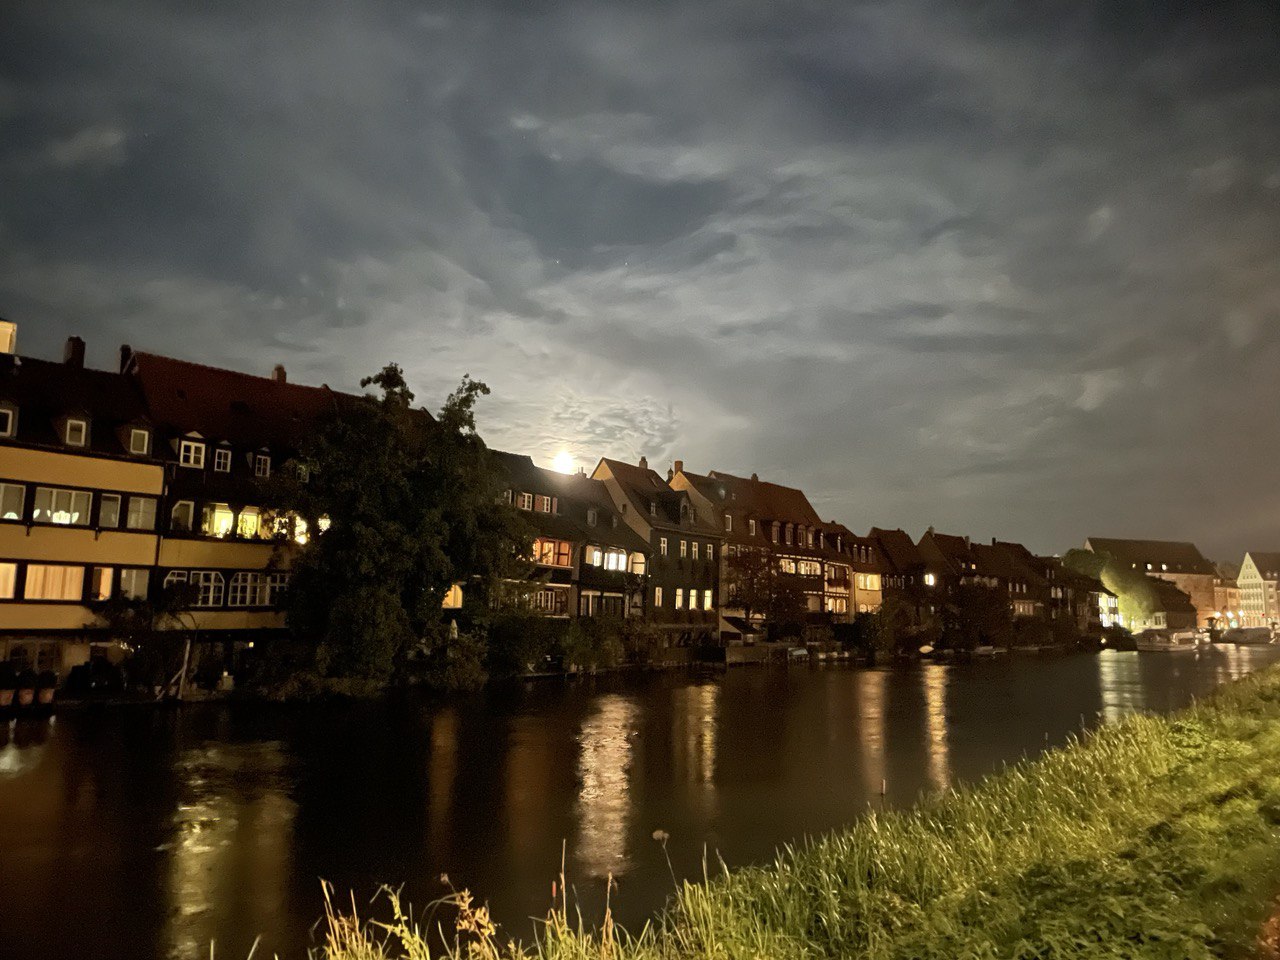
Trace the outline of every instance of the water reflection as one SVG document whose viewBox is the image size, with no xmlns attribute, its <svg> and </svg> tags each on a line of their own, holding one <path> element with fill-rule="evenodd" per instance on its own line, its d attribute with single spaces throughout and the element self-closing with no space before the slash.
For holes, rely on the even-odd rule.
<svg viewBox="0 0 1280 960">
<path fill-rule="evenodd" d="M 709 818 L 714 811 L 716 795 L 715 782 L 720 685 L 715 683 L 678 687 L 673 693 L 672 738 L 673 748 L 673 775 L 676 781 L 687 784 L 688 796 L 700 817 Z"/>
<path fill-rule="evenodd" d="M 431 849 L 443 855 L 449 850 L 452 806 L 458 762 L 458 713 L 453 707 L 444 707 L 433 717 L 430 727 L 430 754 L 428 776 L 429 816 L 428 821 L 428 839 Z"/>
<path fill-rule="evenodd" d="M 25 721 L 20 727 L 16 719 L 10 720 L 0 728 L 0 779 L 17 778 L 31 771 L 40 763 L 48 737 L 54 727 L 55 719 L 51 717 L 46 720 Z"/>
<path fill-rule="evenodd" d="M 577 859 L 586 876 L 600 878 L 610 875 L 619 876 L 627 872 L 631 865 L 627 858 L 627 841 L 631 810 L 631 769 L 633 758 L 632 734 L 639 712 L 638 704 L 630 697 L 617 694 L 607 694 L 599 698 L 593 711 L 583 723 L 579 737 L 580 749 L 578 770 L 580 783 L 576 807 L 576 817 L 578 826 Z"/>
<path fill-rule="evenodd" d="M 882 795 L 886 780 L 886 693 L 890 675 L 883 671 L 865 671 L 857 675 L 858 701 L 860 713 L 859 721 L 859 743 L 865 787 L 868 797 Z"/>
<path fill-rule="evenodd" d="M 1123 716 L 1141 710 L 1144 704 L 1144 689 L 1141 681 L 1140 660 L 1141 654 L 1134 651 L 1105 650 L 1096 656 L 1099 685 L 1102 701 L 1102 719 L 1108 723 L 1114 722 Z"/>
<path fill-rule="evenodd" d="M 180 801 L 173 817 L 173 838 L 168 847 L 170 854 L 168 957 L 203 956 L 218 937 L 218 911 L 237 907 L 249 928 L 267 931 L 284 905 L 289 870 L 294 805 L 282 788 L 286 764 L 281 743 L 272 741 L 254 744 L 215 744 L 184 752 L 176 766 Z"/>
<path fill-rule="evenodd" d="M 925 698 L 925 726 L 927 738 L 926 753 L 927 780 L 930 786 L 937 790 L 945 790 L 951 781 L 947 718 L 947 697 L 950 672 L 948 667 L 937 664 L 928 664 L 921 669 L 921 680 Z"/>
<path fill-rule="evenodd" d="M 513 719 L 506 760 L 504 793 L 511 852 L 517 859 L 526 861 L 540 851 L 540 844 L 546 829 L 546 799 L 550 793 L 553 758 L 544 718 L 539 716 L 524 716 Z"/>
</svg>

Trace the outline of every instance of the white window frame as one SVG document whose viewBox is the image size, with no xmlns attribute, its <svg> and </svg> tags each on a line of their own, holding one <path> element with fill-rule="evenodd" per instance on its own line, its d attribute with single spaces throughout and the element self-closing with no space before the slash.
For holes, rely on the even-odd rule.
<svg viewBox="0 0 1280 960">
<path fill-rule="evenodd" d="M 757 532 L 757 521 L 754 519 L 749 519 L 748 523 L 749 525 L 749 533 L 751 536 L 755 536 Z"/>
<path fill-rule="evenodd" d="M 263 478 L 269 477 L 271 473 L 271 457 L 267 454 L 256 454 L 254 458 L 254 473 L 256 477 Z"/>
<path fill-rule="evenodd" d="M 710 543 L 706 543 L 706 560 L 709 562 L 713 562 L 715 558 L 714 544 Z"/>
<path fill-rule="evenodd" d="M 0 418 L 3 425 L 0 429 L 0 437 L 12 437 L 16 432 L 16 422 L 17 418 L 16 411 L 8 407 L 0 407 Z"/>
<path fill-rule="evenodd" d="M 64 441 L 67 446 L 83 447 L 87 446 L 89 425 L 87 420 L 76 418 L 71 418 L 67 420 L 64 429 Z M 73 440 L 73 427 L 78 429 L 79 440 Z"/>
<path fill-rule="evenodd" d="M 687 557 L 688 553 L 688 541 L 681 539 L 680 542 L 680 558 L 683 559 Z"/>
<path fill-rule="evenodd" d="M 194 500 L 181 500 L 174 503 L 170 512 L 169 530 L 173 532 L 182 532 L 189 533 L 195 531 Z M 179 511 L 185 507 L 185 523 L 179 526 L 178 519 Z"/>
<path fill-rule="evenodd" d="M 714 608 L 713 599 L 713 591 L 710 589 L 704 589 L 704 609 L 709 611 Z"/>
<path fill-rule="evenodd" d="M 661 556 L 666 557 L 668 554 L 668 541 L 666 537 L 659 537 L 659 552 Z"/>
<path fill-rule="evenodd" d="M 211 570 L 195 570 L 190 572 L 188 582 L 195 586 L 198 591 L 193 606 L 199 608 L 219 608 L 223 606 L 225 591 L 225 580 L 221 571 Z"/>
<path fill-rule="evenodd" d="M 688 592 L 688 598 L 689 610 L 694 611 L 698 610 L 698 592 L 696 588 L 690 588 Z"/>
<path fill-rule="evenodd" d="M 149 452 L 150 448 L 150 431 L 140 428 L 131 428 L 129 449 L 131 454 L 142 456 L 146 456 Z M 139 449 L 138 439 L 141 438 L 141 445 Z"/>
<path fill-rule="evenodd" d="M 205 461 L 206 444 L 201 441 L 182 439 L 179 445 L 179 465 L 195 469 L 203 469 Z"/>
<path fill-rule="evenodd" d="M 265 584 L 263 573 L 251 571 L 238 571 L 233 574 L 228 587 L 226 605 L 232 608 L 254 607 L 262 605 L 262 600 Z"/>
<path fill-rule="evenodd" d="M 115 568 L 111 566 L 100 566 L 96 565 L 90 568 L 89 601 L 103 601 L 110 600 L 114 592 L 115 578 Z"/>
<path fill-rule="evenodd" d="M 36 518 L 33 511 L 33 522 L 46 523 L 65 526 L 88 526 L 92 505 L 92 494 L 88 491 L 52 487 L 36 486 L 33 501 L 38 502 L 41 491 L 46 491 L 50 494 L 49 505 L 46 509 L 47 517 Z M 78 515 L 82 518 L 78 521 L 59 521 L 52 518 L 61 511 L 70 515 L 75 513 L 77 503 L 82 505 Z M 66 500 L 65 510 L 59 510 L 59 499 Z"/>
<path fill-rule="evenodd" d="M 532 493 L 522 492 L 518 494 L 517 505 L 518 509 L 532 512 L 534 499 Z"/>
<path fill-rule="evenodd" d="M 675 593 L 675 610 L 684 610 L 684 589 L 678 586 Z"/>
<path fill-rule="evenodd" d="M 535 495 L 534 500 L 534 512 L 552 513 L 552 497 L 544 495 Z"/>
<path fill-rule="evenodd" d="M 125 522 L 126 529 L 147 531 L 154 530 L 156 526 L 157 501 L 154 497 L 138 496 L 129 496 Z M 145 515 L 149 522 L 143 523 L 141 515 Z"/>
<path fill-rule="evenodd" d="M 655 609 L 659 609 L 663 607 L 663 586 L 655 586 L 654 591 L 654 605 Z"/>
<path fill-rule="evenodd" d="M 733 532 L 733 519 L 731 514 L 725 512 L 724 517 L 724 523 L 725 531 L 729 533 Z"/>
<path fill-rule="evenodd" d="M 217 447 L 214 452 L 214 472 L 230 473 L 232 464 L 232 451 L 226 447 Z"/>
<path fill-rule="evenodd" d="M 0 483 L 0 518 L 15 521 L 21 521 L 25 515 L 25 498 L 26 486 L 22 484 Z M 5 517 L 3 511 L 5 502 L 12 497 L 11 491 L 16 491 L 17 505 L 16 516 L 10 517 Z"/>
<path fill-rule="evenodd" d="M 98 527 L 102 529 L 118 529 L 120 525 L 122 509 L 124 502 L 122 495 L 114 493 L 101 493 L 99 496 Z M 107 507 L 110 502 L 114 502 L 114 523 L 105 522 L 104 516 Z"/>
<path fill-rule="evenodd" d="M 137 600 L 145 600 L 148 594 L 149 582 L 151 572 L 149 568 L 138 567 L 134 568 L 121 568 L 117 580 L 118 584 L 119 596 L 124 599 Z M 141 585 L 140 590 L 138 582 L 141 578 Z"/>
</svg>

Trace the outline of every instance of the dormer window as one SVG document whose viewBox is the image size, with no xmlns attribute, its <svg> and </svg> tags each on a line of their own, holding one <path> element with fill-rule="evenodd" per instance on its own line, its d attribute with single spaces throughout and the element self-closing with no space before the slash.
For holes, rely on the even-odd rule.
<svg viewBox="0 0 1280 960">
<path fill-rule="evenodd" d="M 648 505 L 649 507 L 649 514 L 652 516 L 656 516 L 657 512 L 657 506 L 655 501 L 650 500 Z"/>
<path fill-rule="evenodd" d="M 519 494 L 517 505 L 519 509 L 528 511 L 533 509 L 533 496 L 531 493 L 523 492 Z"/>
<path fill-rule="evenodd" d="M 199 441 L 181 440 L 179 451 L 179 461 L 182 466 L 201 469 L 205 466 L 205 445 Z"/>
<path fill-rule="evenodd" d="M 85 446 L 87 441 L 88 427 L 87 421 L 79 419 L 69 419 L 66 424 L 64 435 L 65 443 L 69 446 L 81 447 Z"/>
<path fill-rule="evenodd" d="M 146 429 L 134 428 L 130 432 L 130 438 L 129 447 L 130 453 L 134 455 L 145 456 L 149 451 L 150 434 Z"/>
<path fill-rule="evenodd" d="M 229 473 L 231 469 L 232 459 L 232 454 L 230 448 L 220 447 L 215 450 L 214 465 L 215 472 Z"/>
<path fill-rule="evenodd" d="M 729 513 L 725 513 L 723 518 L 724 520 L 724 528 L 727 533 L 731 533 L 733 529 L 732 517 Z"/>
<path fill-rule="evenodd" d="M 749 529 L 749 534 L 754 537 L 757 533 L 757 521 L 754 519 L 749 519 L 748 523 Z"/>
<path fill-rule="evenodd" d="M 16 411 L 10 408 L 0 408 L 0 437 L 13 437 L 16 431 Z"/>
<path fill-rule="evenodd" d="M 589 508 L 586 517 L 588 525 L 594 527 L 598 524 L 598 511 L 594 508 Z"/>
<path fill-rule="evenodd" d="M 536 512 L 548 513 L 552 513 L 552 498 L 544 495 L 536 495 L 534 508 Z"/>
<path fill-rule="evenodd" d="M 254 460 L 254 472 L 256 477 L 265 478 L 270 476 L 271 468 L 271 463 L 270 456 L 265 454 L 256 454 Z"/>
</svg>

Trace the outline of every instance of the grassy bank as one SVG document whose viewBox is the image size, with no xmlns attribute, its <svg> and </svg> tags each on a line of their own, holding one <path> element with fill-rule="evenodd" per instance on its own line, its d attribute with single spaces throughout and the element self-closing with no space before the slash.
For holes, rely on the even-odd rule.
<svg viewBox="0 0 1280 960">
<path fill-rule="evenodd" d="M 869 816 L 843 832 L 784 851 L 769 866 L 721 872 L 707 884 L 682 886 L 665 916 L 633 937 L 610 927 L 586 933 L 561 903 L 536 941 L 514 948 L 464 896 L 434 909 L 421 937 L 407 920 L 391 931 L 347 916 L 330 916 L 329 960 L 371 960 L 451 954 L 490 958 L 514 955 L 549 958 L 836 958 L 1188 958 L 1253 956 L 1256 934 L 1280 885 L 1280 671 L 1274 669 L 1222 689 L 1211 699 L 1172 717 L 1133 717 L 982 783 L 925 803 L 912 811 Z"/>
</svg>

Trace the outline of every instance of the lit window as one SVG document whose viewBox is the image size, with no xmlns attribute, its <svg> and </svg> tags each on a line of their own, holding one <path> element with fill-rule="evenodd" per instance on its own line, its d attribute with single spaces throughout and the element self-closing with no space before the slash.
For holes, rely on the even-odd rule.
<svg viewBox="0 0 1280 960">
<path fill-rule="evenodd" d="M 22 520 L 24 511 L 25 491 L 24 485 L 4 483 L 0 485 L 0 518 L 7 520 Z"/>
<path fill-rule="evenodd" d="M 29 564 L 27 568 L 24 592 L 24 600 L 48 600 L 77 601 L 83 598 L 83 590 L 84 568 L 79 566 Z"/>
<path fill-rule="evenodd" d="M 66 424 L 64 438 L 67 445 L 70 446 L 83 447 L 86 443 L 88 426 L 86 420 L 70 419 Z"/>
<path fill-rule="evenodd" d="M 710 610 L 713 608 L 712 595 L 712 590 L 706 589 L 704 592 L 703 606 L 705 610 Z"/>
<path fill-rule="evenodd" d="M 10 437 L 14 436 L 15 417 L 13 409 L 0 408 L 0 437 Z"/>
<path fill-rule="evenodd" d="M 689 602 L 689 609 L 694 610 L 698 609 L 698 590 L 690 588 L 688 600 Z"/>
<path fill-rule="evenodd" d="M 122 598 L 133 600 L 142 600 L 147 598 L 150 570 L 143 568 L 127 568 L 120 571 L 119 582 L 119 591 Z"/>
<path fill-rule="evenodd" d="M 179 501 L 173 505 L 171 512 L 170 529 L 174 531 L 189 532 L 193 529 L 194 519 L 194 501 Z"/>
<path fill-rule="evenodd" d="M 731 515 L 725 512 L 724 517 L 724 527 L 726 532 L 732 532 L 733 528 L 733 519 Z"/>
<path fill-rule="evenodd" d="M 692 560 L 699 560 L 699 545 L 696 541 L 692 543 Z"/>
<path fill-rule="evenodd" d="M 150 435 L 148 431 L 144 429 L 134 428 L 130 432 L 130 452 L 135 455 L 146 455 L 149 450 L 149 443 Z"/>
<path fill-rule="evenodd" d="M 625 550 L 616 549 L 612 549 L 606 552 L 604 559 L 604 565 L 607 570 L 616 571 L 621 571 L 625 570 L 626 566 L 627 555 Z"/>
<path fill-rule="evenodd" d="M 237 520 L 236 529 L 236 536 L 244 538 L 258 538 L 260 527 L 260 513 L 257 507 L 243 507 Z"/>
<path fill-rule="evenodd" d="M 33 521 L 63 525 L 88 525 L 92 497 L 88 491 L 76 491 L 56 488 L 36 487 L 34 501 Z"/>
<path fill-rule="evenodd" d="M 17 570 L 17 564 L 10 562 L 0 563 L 0 599 L 11 600 L 15 595 Z"/>
<path fill-rule="evenodd" d="M 99 510 L 98 527 L 103 528 L 118 528 L 120 524 L 120 517 L 122 498 L 117 494 L 104 493 L 99 496 Z"/>
<path fill-rule="evenodd" d="M 254 460 L 254 471 L 256 477 L 264 478 L 269 476 L 271 471 L 271 460 L 269 455 L 261 454 L 257 454 Z"/>
<path fill-rule="evenodd" d="M 688 542 L 682 539 L 680 542 L 680 558 L 686 558 L 688 551 Z"/>
<path fill-rule="evenodd" d="M 755 536 L 757 532 L 757 525 L 756 520 L 752 519 L 748 520 L 749 529 L 749 533 L 751 536 Z"/>
<path fill-rule="evenodd" d="M 533 510 L 533 495 L 529 493 L 520 493 L 518 499 L 517 505 L 519 509 L 526 510 Z"/>
<path fill-rule="evenodd" d="M 646 571 L 646 558 L 644 554 L 639 552 L 631 553 L 630 562 L 630 573 L 643 576 Z"/>
<path fill-rule="evenodd" d="M 205 535 L 223 538 L 229 535 L 233 528 L 235 518 L 228 504 L 222 503 L 211 503 L 203 505 L 202 514 L 201 532 Z"/>
<path fill-rule="evenodd" d="M 709 561 L 714 561 L 714 548 L 713 544 L 709 543 L 706 546 L 706 559 Z"/>
<path fill-rule="evenodd" d="M 534 511 L 539 512 L 548 513 L 552 512 L 552 502 L 551 497 L 543 495 L 536 495 L 535 500 Z"/>
<path fill-rule="evenodd" d="M 219 472 L 228 473 L 231 469 L 232 457 L 231 450 L 224 447 L 220 447 L 215 450 L 214 461 L 214 471 Z"/>
<path fill-rule="evenodd" d="M 924 576 L 924 584 L 931 587 L 936 585 L 936 576 L 932 573 L 926 573 Z"/>
<path fill-rule="evenodd" d="M 659 554 L 664 557 L 668 555 L 668 543 L 667 538 L 663 537 L 659 539 Z"/>
<path fill-rule="evenodd" d="M 571 544 L 567 541 L 544 538 L 537 538 L 533 544 L 534 562 L 539 564 L 566 567 L 571 564 Z"/>
<path fill-rule="evenodd" d="M 205 445 L 199 442 L 184 440 L 180 442 L 179 461 L 182 466 L 197 468 L 203 468 L 205 459 Z"/>
<path fill-rule="evenodd" d="M 675 609 L 679 610 L 684 608 L 684 588 L 676 588 L 675 597 Z"/>
<path fill-rule="evenodd" d="M 112 594 L 112 589 L 114 578 L 114 567 L 93 567 L 91 577 L 89 599 L 100 601 L 109 600 Z"/>
<path fill-rule="evenodd" d="M 663 588 L 659 586 L 654 588 L 654 604 L 655 608 L 661 608 L 663 605 Z"/>
<path fill-rule="evenodd" d="M 128 511 L 126 521 L 127 529 L 138 530 L 151 530 L 155 529 L 157 501 L 153 498 L 147 497 L 130 496 L 128 503 Z"/>
</svg>

